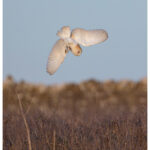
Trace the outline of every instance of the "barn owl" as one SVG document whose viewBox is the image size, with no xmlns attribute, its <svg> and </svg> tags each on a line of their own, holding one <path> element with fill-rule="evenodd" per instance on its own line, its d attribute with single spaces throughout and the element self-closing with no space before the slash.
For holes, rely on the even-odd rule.
<svg viewBox="0 0 150 150">
<path fill-rule="evenodd" d="M 91 46 L 96 44 L 101 43 L 108 39 L 108 35 L 106 31 L 102 29 L 91 30 L 87 30 L 80 28 L 76 28 L 71 31 L 70 27 L 68 26 L 63 26 L 60 31 L 57 32 L 57 37 L 58 35 L 60 39 L 56 41 L 56 42 L 52 49 L 48 58 L 47 68 L 47 72 L 51 75 L 52 75 L 56 72 L 59 67 L 63 62 L 65 58 L 67 53 L 70 51 L 76 56 L 80 56 L 82 52 L 82 50 L 80 46 L 81 45 L 86 47 L 87 46 Z"/>
</svg>

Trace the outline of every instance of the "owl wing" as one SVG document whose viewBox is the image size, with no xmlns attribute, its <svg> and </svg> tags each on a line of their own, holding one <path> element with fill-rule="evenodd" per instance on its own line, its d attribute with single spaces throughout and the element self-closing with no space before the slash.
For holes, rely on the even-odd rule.
<svg viewBox="0 0 150 150">
<path fill-rule="evenodd" d="M 103 42 L 108 39 L 108 34 L 105 30 L 101 29 L 93 30 L 87 30 L 79 28 L 75 28 L 77 29 L 73 29 L 71 34 L 71 38 L 77 42 L 78 43 L 84 46 L 89 46 L 97 44 Z"/>
<path fill-rule="evenodd" d="M 57 32 L 57 37 L 58 35 L 61 39 L 65 39 L 70 37 L 71 31 L 69 26 L 64 26 L 61 28 L 62 29 Z"/>
<path fill-rule="evenodd" d="M 48 58 L 47 68 L 47 72 L 51 75 L 55 73 L 61 64 L 61 62 L 62 64 L 66 55 L 66 51 L 65 53 L 66 47 L 66 42 L 63 40 L 61 39 L 57 41 L 53 47 L 51 52 L 50 53 L 49 57 Z"/>
</svg>

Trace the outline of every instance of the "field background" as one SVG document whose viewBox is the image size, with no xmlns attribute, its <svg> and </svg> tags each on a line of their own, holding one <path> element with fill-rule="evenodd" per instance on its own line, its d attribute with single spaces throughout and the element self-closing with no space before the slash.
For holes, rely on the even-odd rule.
<svg viewBox="0 0 150 150">
<path fill-rule="evenodd" d="M 125 80 L 119 81 L 114 81 L 110 80 L 102 82 L 94 80 L 83 81 L 83 82 L 77 84 L 73 83 L 47 86 L 40 84 L 35 84 L 27 83 L 23 81 L 19 82 L 15 82 L 11 76 L 6 78 L 3 84 L 3 142 L 4 150 L 27 150 L 29 146 L 29 137 L 31 142 L 30 145 L 33 150 L 147 150 L 147 79 L 145 78 L 137 82 Z M 19 99 L 23 107 L 23 113 L 29 129 L 29 135 L 27 135 L 27 131 L 19 105 Z"/>
</svg>

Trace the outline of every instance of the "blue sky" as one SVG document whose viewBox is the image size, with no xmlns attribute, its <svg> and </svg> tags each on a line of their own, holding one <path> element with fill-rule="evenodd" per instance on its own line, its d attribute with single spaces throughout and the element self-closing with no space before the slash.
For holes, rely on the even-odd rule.
<svg viewBox="0 0 150 150">
<path fill-rule="evenodd" d="M 146 0 L 128 0 L 124 1 L 116 0 L 111 1 L 109 0 L 91 0 L 84 1 L 78 0 L 74 1 L 66 0 L 58 0 L 54 1 L 50 0 L 27 0 L 23 1 L 17 0 L 10 1 L 10 0 L 3 1 L 4 6 L 3 21 L 3 75 L 4 79 L 8 75 L 12 75 L 16 81 L 24 80 L 29 82 L 51 84 L 69 82 L 78 82 L 89 79 L 106 80 L 112 79 L 115 80 L 128 79 L 137 81 L 147 75 L 147 16 L 146 14 L 147 10 Z M 82 47 L 83 51 L 82 55 L 76 58 L 73 54 L 69 53 L 64 62 L 53 76 L 50 76 L 46 71 L 46 67 L 48 56 L 54 44 L 58 38 L 55 33 L 64 25 L 69 25 L 72 29 L 78 27 L 89 29 L 97 29 L 101 28 L 107 31 L 109 35 L 109 39 L 103 43 L 89 47 Z"/>
</svg>

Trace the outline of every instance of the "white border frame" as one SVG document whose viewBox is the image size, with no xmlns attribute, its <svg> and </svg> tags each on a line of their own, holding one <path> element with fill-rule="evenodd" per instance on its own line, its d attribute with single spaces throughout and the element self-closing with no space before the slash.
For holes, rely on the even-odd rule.
<svg viewBox="0 0 150 150">
<path fill-rule="evenodd" d="M 150 91 L 148 87 L 149 84 L 150 86 L 150 79 L 149 81 L 150 71 L 149 66 L 150 62 L 149 58 L 150 60 L 150 56 L 149 47 L 150 39 L 148 38 L 150 34 L 150 31 L 148 27 L 149 27 L 150 23 L 150 21 L 148 17 L 150 13 L 150 9 L 149 11 L 150 7 L 150 2 L 148 2 L 148 0 L 147 1 L 147 97 L 148 95 L 147 100 L 147 124 L 148 122 L 147 127 L 147 147 L 148 145 L 147 149 L 150 149 L 150 141 L 149 134 L 150 130 L 149 132 L 150 126 L 150 118 L 149 113 L 150 115 L 150 111 L 149 107 L 150 109 L 150 104 L 149 99 Z"/>
<path fill-rule="evenodd" d="M 1 33 L 0 40 L 0 49 L 1 47 L 0 56 L 0 67 L 1 65 L 0 70 L 1 71 L 0 78 L 0 85 L 1 83 L 0 90 L 0 99 L 1 97 L 0 104 L 0 141 L 1 139 L 0 144 L 0 149 L 3 149 L 3 141 L 2 143 L 3 139 L 3 96 L 2 92 L 3 88 L 2 89 L 3 85 L 3 1 L 4 0 L 0 1 L 0 9 L 1 7 L 0 16 L 0 35 Z M 150 30 L 148 29 L 148 25 L 150 25 L 150 19 L 149 21 L 148 17 L 150 13 L 150 2 L 148 2 L 148 0 L 147 1 L 147 80 L 148 85 L 150 85 L 150 81 L 149 79 L 150 73 L 150 69 L 148 67 L 150 63 L 150 56 L 149 47 L 150 39 L 148 38 L 150 34 Z M 149 136 L 148 132 L 149 134 L 150 124 L 150 115 L 149 117 L 150 111 L 150 102 L 148 100 L 150 92 L 149 87 L 148 90 L 148 95 L 147 93 L 148 97 L 147 99 L 148 105 L 147 104 L 148 108 L 147 106 L 148 111 L 147 115 L 148 115 L 147 119 L 148 124 L 146 125 L 148 125 L 147 132 L 147 138 L 148 136 L 147 142 L 148 148 L 146 149 L 150 149 L 150 140 Z"/>
<path fill-rule="evenodd" d="M 3 1 L 4 0 L 0 1 L 0 9 L 1 7 L 0 11 L 1 9 L 0 14 L 0 36 L 1 34 L 0 39 L 0 50 L 1 48 L 0 53 L 1 53 L 0 56 L 0 73 L 1 71 L 0 78 L 0 99 L 1 97 L 0 104 L 0 149 L 3 149 L 3 93 L 2 95 L 3 87 L 2 89 L 3 85 Z"/>
</svg>

